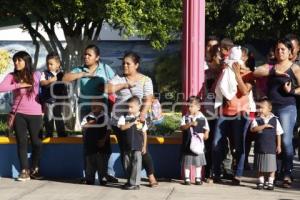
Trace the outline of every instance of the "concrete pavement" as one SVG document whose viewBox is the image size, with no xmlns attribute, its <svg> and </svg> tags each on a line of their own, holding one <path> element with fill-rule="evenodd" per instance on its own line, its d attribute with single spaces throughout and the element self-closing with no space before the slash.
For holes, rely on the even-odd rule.
<svg viewBox="0 0 300 200">
<path fill-rule="evenodd" d="M 201 186 L 192 185 L 188 186 L 183 185 L 181 180 L 159 180 L 159 186 L 155 188 L 151 188 L 147 186 L 147 182 L 142 182 L 141 189 L 136 191 L 130 191 L 122 190 L 121 186 L 125 183 L 125 179 L 119 179 L 119 183 L 105 186 L 95 185 L 93 186 L 80 184 L 80 180 L 36 180 L 32 180 L 25 182 L 18 182 L 11 178 L 0 177 L 0 200 L 95 200 L 115 200 L 119 199 L 124 200 L 134 200 L 139 199 L 148 200 L 191 200 L 195 199 L 216 200 L 220 199 L 225 200 L 243 199 L 244 200 L 300 200 L 300 163 L 297 157 L 295 155 L 294 164 L 294 170 L 293 172 L 294 182 L 291 189 L 287 189 L 276 187 L 274 191 L 263 190 L 259 191 L 255 189 L 256 185 L 255 171 L 245 171 L 241 186 L 233 186 L 229 184 L 221 184 L 205 183 Z"/>
<path fill-rule="evenodd" d="M 79 184 L 79 181 L 74 180 L 66 181 L 44 180 L 39 181 L 35 180 L 24 182 L 19 182 L 9 178 L 0 178 L 0 200 L 83 200 L 112 200 L 117 199 L 128 200 L 135 199 L 168 200 L 177 200 L 182 199 L 186 200 L 199 199 L 213 200 L 220 199 L 224 200 L 241 199 L 246 200 L 255 199 L 272 200 L 276 199 L 295 200 L 300 200 L 300 181 L 298 176 L 292 189 L 275 188 L 274 192 L 265 190 L 259 191 L 255 189 L 255 178 L 244 177 L 241 186 L 237 186 L 214 184 L 209 184 L 205 183 L 201 186 L 192 185 L 188 186 L 182 185 L 180 180 L 161 181 L 158 187 L 154 188 L 150 188 L 147 186 L 147 182 L 143 182 L 140 190 L 136 191 L 127 191 L 120 188 L 122 184 L 126 180 L 120 180 L 121 183 L 108 186 L 102 186 L 96 185 L 92 186 Z"/>
</svg>

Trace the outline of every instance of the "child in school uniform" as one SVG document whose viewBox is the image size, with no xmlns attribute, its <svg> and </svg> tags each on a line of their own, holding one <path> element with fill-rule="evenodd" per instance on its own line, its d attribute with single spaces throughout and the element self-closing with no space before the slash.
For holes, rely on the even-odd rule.
<svg viewBox="0 0 300 200">
<path fill-rule="evenodd" d="M 258 171 L 258 178 L 257 189 L 262 189 L 264 188 L 270 190 L 274 190 L 274 184 L 275 172 L 277 168 L 276 163 L 276 152 L 278 155 L 281 151 L 281 135 L 283 134 L 283 130 L 281 125 L 279 121 L 276 116 L 272 113 L 272 105 L 270 101 L 266 99 L 263 99 L 258 102 L 258 117 L 253 120 L 251 126 L 251 132 L 255 133 L 255 158 L 254 163 Z M 265 182 L 265 176 L 269 178 Z"/>
<path fill-rule="evenodd" d="M 41 75 L 40 83 L 41 87 L 40 98 L 39 98 L 44 108 L 44 123 L 46 131 L 46 137 L 53 137 L 54 125 L 55 124 L 58 137 L 66 137 L 64 122 L 62 115 L 62 106 L 61 104 L 64 100 L 64 96 L 67 96 L 67 92 L 66 87 L 61 81 L 64 74 L 61 68 L 61 63 L 60 58 L 58 54 L 54 52 L 48 54 L 46 58 L 47 68 Z"/>
<path fill-rule="evenodd" d="M 200 99 L 195 96 L 191 96 L 188 100 L 188 109 L 189 111 L 188 115 L 184 116 L 181 121 L 181 124 L 180 128 L 182 131 L 183 136 L 182 137 L 181 154 L 182 152 L 182 162 L 184 170 L 184 185 L 190 185 L 191 181 L 190 177 L 191 171 L 190 172 L 191 166 L 195 166 L 196 173 L 195 178 L 195 185 L 202 185 L 202 180 L 201 174 L 202 166 L 206 165 L 206 161 L 204 151 L 204 140 L 208 139 L 209 135 L 209 126 L 207 120 L 200 110 Z M 198 140 L 196 144 L 198 145 L 197 152 L 192 147 L 191 143 L 193 143 L 192 139 Z"/>
<path fill-rule="evenodd" d="M 142 154 L 146 153 L 147 136 L 146 132 L 147 130 L 147 126 L 145 122 L 140 122 L 139 119 L 141 104 L 140 100 L 137 96 L 133 96 L 127 100 L 128 110 L 127 115 L 123 115 L 119 118 L 118 122 L 118 126 L 122 132 L 122 138 L 121 136 L 124 151 L 123 156 L 123 164 L 127 177 L 127 183 L 123 187 L 123 189 L 130 190 L 136 190 L 140 189 L 141 172 L 142 164 Z"/>
<path fill-rule="evenodd" d="M 84 183 L 91 185 L 95 184 L 95 177 L 96 171 L 98 174 L 98 178 L 101 185 L 105 185 L 107 177 L 107 169 L 109 156 L 111 152 L 110 137 L 109 138 L 111 128 L 110 127 L 108 114 L 104 112 L 103 105 L 105 104 L 99 99 L 94 99 L 91 103 L 91 112 L 83 118 L 81 123 L 83 134 L 84 151 L 85 165 L 85 179 Z"/>
</svg>

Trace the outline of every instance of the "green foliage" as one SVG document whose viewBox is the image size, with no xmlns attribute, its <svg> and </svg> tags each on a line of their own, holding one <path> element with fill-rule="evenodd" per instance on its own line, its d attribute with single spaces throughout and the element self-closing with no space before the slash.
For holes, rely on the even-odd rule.
<svg viewBox="0 0 300 200">
<path fill-rule="evenodd" d="M 119 29 L 121 34 L 127 36 L 141 36 L 149 39 L 152 46 L 157 49 L 161 49 L 165 47 L 169 41 L 178 38 L 178 33 L 182 24 L 182 1 L 180 0 L 113 0 L 106 4 L 107 10 L 109 14 L 108 22 L 115 28 Z"/>
<path fill-rule="evenodd" d="M 154 71 L 156 83 L 158 88 L 158 91 L 163 94 L 166 93 L 172 93 L 174 97 L 175 96 L 182 91 L 182 86 L 181 75 L 180 70 L 181 72 L 181 56 L 180 52 L 177 52 L 171 55 L 164 55 L 158 59 L 155 65 Z"/>
<path fill-rule="evenodd" d="M 283 36 L 288 33 L 300 33 L 299 21 L 300 5 L 300 0 L 225 0 L 220 1 L 210 0 L 206 0 L 206 16 L 207 21 L 206 32 L 213 34 L 229 37 L 240 43 L 255 39 L 265 39 L 263 40 L 275 39 Z"/>
<path fill-rule="evenodd" d="M 163 122 L 159 125 L 157 125 L 149 129 L 149 135 L 158 136 L 165 136 L 173 134 L 177 131 L 179 130 L 181 118 L 181 113 L 179 113 L 171 112 L 164 116 L 164 118 Z"/>
<path fill-rule="evenodd" d="M 8 133 L 8 128 L 6 122 L 7 114 L 0 114 L 0 135 L 7 135 Z"/>
<path fill-rule="evenodd" d="M 102 27 L 104 21 L 108 22 L 116 28 L 120 30 L 120 34 L 124 36 L 140 36 L 150 40 L 151 45 L 157 49 L 161 49 L 165 47 L 169 41 L 177 37 L 181 26 L 182 0 L 154 0 L 150 1 L 146 0 L 90 0 L 86 1 L 82 0 L 68 0 L 64 1 L 56 0 L 45 0 L 41 1 L 31 0 L 15 0 L 13 1 L 5 1 L 1 4 L 0 11 L 0 19 L 17 18 L 23 25 L 23 29 L 29 32 L 36 47 L 35 62 L 38 58 L 39 48 L 40 42 L 44 45 L 48 52 L 53 51 L 61 54 L 63 62 L 63 66 L 68 70 L 72 66 L 81 64 L 82 51 L 86 45 L 97 41 L 99 37 Z M 58 39 L 54 28 L 59 25 L 62 28 L 65 36 L 67 45 L 65 47 Z M 44 29 L 49 39 L 49 43 L 46 37 L 40 34 L 39 29 Z M 32 24 L 36 21 L 36 25 Z"/>
</svg>

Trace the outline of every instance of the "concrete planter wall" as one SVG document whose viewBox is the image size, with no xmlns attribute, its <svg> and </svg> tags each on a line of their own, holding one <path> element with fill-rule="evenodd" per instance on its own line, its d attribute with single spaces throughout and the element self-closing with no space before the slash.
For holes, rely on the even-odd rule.
<svg viewBox="0 0 300 200">
<path fill-rule="evenodd" d="M 82 138 L 78 137 L 68 137 L 66 138 L 48 138 L 43 141 L 43 149 L 41 163 L 41 172 L 45 177 L 54 178 L 80 178 L 83 174 L 83 155 Z M 180 178 L 180 148 L 181 138 L 177 136 L 167 137 L 156 137 L 148 136 L 148 143 L 149 151 L 153 159 L 155 170 L 155 176 L 163 178 Z M 18 177 L 19 163 L 17 155 L 17 149 L 15 139 L 16 138 L 0 137 L 0 177 Z M 124 176 L 121 164 L 119 150 L 116 138 L 115 136 L 111 136 L 112 150 L 112 155 L 109 161 L 109 165 L 114 167 L 110 171 L 118 177 L 122 177 Z M 143 172 L 143 176 L 145 176 L 145 172 Z"/>
</svg>

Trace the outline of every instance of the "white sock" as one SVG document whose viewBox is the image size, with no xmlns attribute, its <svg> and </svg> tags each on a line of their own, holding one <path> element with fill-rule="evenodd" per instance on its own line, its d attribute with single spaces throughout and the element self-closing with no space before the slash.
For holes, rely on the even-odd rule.
<svg viewBox="0 0 300 200">
<path fill-rule="evenodd" d="M 185 168 L 187 169 L 184 170 L 185 175 L 185 179 L 191 180 L 190 179 L 190 169 Z"/>
<path fill-rule="evenodd" d="M 269 183 L 273 184 L 274 180 L 274 178 L 273 177 L 269 177 L 268 180 Z"/>
<path fill-rule="evenodd" d="M 201 180 L 201 171 L 202 167 L 197 167 L 196 170 L 196 178 L 200 178 Z"/>
<path fill-rule="evenodd" d="M 264 183 L 264 176 L 260 176 L 258 179 L 259 183 Z"/>
</svg>

